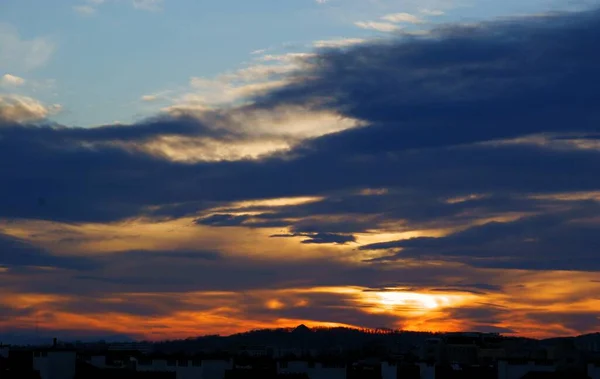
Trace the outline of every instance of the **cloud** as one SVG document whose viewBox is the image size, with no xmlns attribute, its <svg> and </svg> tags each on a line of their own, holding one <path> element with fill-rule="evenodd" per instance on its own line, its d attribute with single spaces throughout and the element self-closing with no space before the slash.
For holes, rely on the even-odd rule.
<svg viewBox="0 0 600 379">
<path fill-rule="evenodd" d="M 297 53 L 273 54 L 267 54 L 261 57 L 260 59 L 267 62 L 295 63 L 298 64 L 306 62 L 309 59 L 315 57 L 315 53 L 301 53 L 295 52 Z"/>
<path fill-rule="evenodd" d="M 135 9 L 137 9 L 149 11 L 158 11 L 162 9 L 163 0 L 133 0 L 133 5 Z"/>
<path fill-rule="evenodd" d="M 143 95 L 141 98 L 142 101 L 147 102 L 152 102 L 158 100 L 158 96 L 154 95 Z"/>
<path fill-rule="evenodd" d="M 143 259 L 148 260 L 173 260 L 196 261 L 217 261 L 222 259 L 222 254 L 216 251 L 200 250 L 186 250 L 178 249 L 176 250 L 163 251 L 159 250 L 131 250 L 117 253 L 101 255 L 95 257 L 97 261 L 104 263 L 102 264 L 110 265 L 110 263 L 105 261 L 118 257 L 121 261 L 130 261 L 132 262 Z"/>
<path fill-rule="evenodd" d="M 0 79 L 0 86 L 12 87 L 16 87 L 21 86 L 25 84 L 25 80 L 22 78 L 14 75 L 8 74 L 4 74 Z"/>
<path fill-rule="evenodd" d="M 405 191 L 349 191 L 345 193 L 341 192 L 312 202 L 274 207 L 249 206 L 245 207 L 221 207 L 218 212 L 232 212 L 207 215 L 206 220 L 220 220 L 222 216 L 228 222 L 235 222 L 237 226 L 255 227 L 286 226 L 291 232 L 330 233 L 342 233 L 351 234 L 390 230 L 400 233 L 410 233 L 416 230 L 424 230 L 436 234 L 456 228 L 463 228 L 472 224 L 512 214 L 529 214 L 542 211 L 548 207 L 557 206 L 562 203 L 549 200 L 536 200 L 525 197 L 477 196 L 471 199 L 457 200 L 445 198 L 435 193 L 413 193 Z M 211 226 L 222 226 L 217 222 L 210 222 Z"/>
<path fill-rule="evenodd" d="M 298 237 L 306 237 L 302 241 L 303 244 L 328 244 L 333 243 L 342 245 L 351 242 L 355 242 L 355 237 L 351 235 L 347 235 L 331 233 L 294 233 L 292 234 L 277 234 L 270 236 L 275 238 Z"/>
<path fill-rule="evenodd" d="M 255 218 L 251 215 L 245 214 L 237 215 L 218 213 L 196 220 L 196 223 L 203 225 L 227 227 L 240 226 L 256 228 L 268 228 L 288 226 L 288 223 L 284 221 L 274 220 L 262 220 L 259 218 Z"/>
<path fill-rule="evenodd" d="M 87 130 L 72 129 L 13 131 L 13 139 L 26 132 L 32 135 L 26 140 L 42 153 L 50 140 L 34 138 L 37 133 L 55 136 L 57 143 L 51 150 L 55 157 L 62 157 L 61 139 L 63 135 L 77 135 L 80 140 L 96 146 L 94 150 L 79 148 L 79 161 L 108 154 L 119 160 L 119 167 L 138 166 L 138 177 L 151 189 L 140 206 L 155 204 L 162 189 L 151 174 L 161 167 L 167 172 L 203 177 L 214 170 L 223 173 L 198 192 L 193 181 L 181 187 L 182 201 L 232 201 L 240 199 L 320 194 L 352 188 L 377 187 L 402 187 L 416 191 L 431 191 L 431 196 L 459 196 L 467 193 L 546 192 L 596 189 L 599 181 L 585 173 L 594 167 L 598 158 L 595 152 L 576 149 L 558 151 L 530 145 L 485 145 L 480 143 L 538 133 L 573 133 L 572 124 L 584 138 L 596 129 L 589 119 L 594 113 L 591 103 L 594 95 L 588 80 L 595 75 L 590 62 L 597 58 L 593 50 L 583 50 L 593 38 L 596 29 L 583 27 L 590 14 L 565 18 L 484 25 L 474 29 L 442 29 L 437 40 L 421 39 L 356 47 L 349 51 L 324 53 L 317 66 L 306 71 L 311 80 L 294 82 L 269 92 L 240 114 L 238 125 L 248 124 L 248 115 L 257 114 L 252 109 L 274 110 L 281 105 L 298 104 L 336 111 L 363 121 L 365 126 L 332 133 L 305 141 L 285 156 L 265 157 L 256 162 L 242 161 L 220 166 L 177 164 L 143 154 L 133 155 L 119 149 L 115 143 L 137 135 L 144 136 L 157 125 L 152 123 Z M 224 119 L 229 126 L 237 119 L 226 112 L 208 113 L 205 122 L 175 121 L 155 129 L 154 136 L 179 134 L 183 137 L 207 134 L 217 140 L 229 141 L 237 133 L 210 126 Z M 578 39 L 578 43 L 559 48 L 550 43 L 558 37 Z M 110 145 L 100 149 L 98 138 L 108 131 L 116 131 Z M 133 193 L 114 193 L 111 201 L 128 204 Z M 531 58 L 539 55 L 536 46 L 544 46 L 545 59 L 531 63 Z M 273 125 L 273 119 L 261 117 L 256 125 Z M 97 193 L 88 200 L 94 204 L 106 197 Z M 511 39 L 512 31 L 524 33 L 522 39 Z M 577 101 L 567 95 L 575 92 L 583 94 Z M 271 178 L 278 178 L 276 185 L 266 186 L 260 183 L 272 182 Z M 507 170 L 490 171 L 489 167 L 511 167 Z M 502 69 L 503 75 L 498 74 L 498 61 L 505 63 Z M 522 163 L 518 167 L 510 164 L 517 159 Z M 167 175 L 164 179 L 167 183 L 173 175 Z M 566 66 L 578 68 L 565 71 Z M 295 175 L 303 173 L 302 181 Z"/>
<path fill-rule="evenodd" d="M 520 218 L 514 221 L 488 223 L 471 227 L 444 237 L 422 237 L 362 246 L 361 250 L 402 248 L 394 257 L 399 258 L 418 257 L 422 259 L 457 259 L 471 264 L 492 267 L 539 269 L 566 269 L 600 271 L 600 264 L 594 255 L 600 245 L 600 239 L 597 235 L 598 224 L 593 218 L 600 206 L 597 201 L 584 201 L 574 203 L 568 211 L 548 212 L 541 215 Z"/>
<path fill-rule="evenodd" d="M 321 40 L 316 41 L 312 44 L 317 48 L 341 48 L 359 44 L 366 42 L 366 39 L 356 38 L 337 38 L 339 39 Z"/>
<path fill-rule="evenodd" d="M 21 71 L 29 71 L 43 66 L 49 61 L 55 50 L 55 45 L 48 37 L 39 37 L 28 40 L 22 39 L 17 30 L 12 25 L 0 23 L 0 61 L 3 62 L 3 68 L 10 71 L 18 70 Z"/>
<path fill-rule="evenodd" d="M 80 15 L 89 16 L 94 14 L 98 12 L 98 7 L 106 3 L 106 0 L 84 0 L 84 4 L 73 6 L 73 10 Z M 134 9 L 146 11 L 158 11 L 162 10 L 164 0 L 129 0 Z"/>
<path fill-rule="evenodd" d="M 403 28 L 398 24 L 421 24 L 425 22 L 422 18 L 409 13 L 398 13 L 388 14 L 381 17 L 382 21 L 356 22 L 355 25 L 363 29 L 376 30 L 382 32 L 392 32 L 401 30 Z M 428 32 L 420 32 L 422 34 Z M 419 34 L 419 32 L 415 33 Z"/>
<path fill-rule="evenodd" d="M 76 199 L 65 197 L 65 193 L 82 190 L 90 184 L 78 181 L 74 175 L 70 181 L 61 171 L 66 166 L 73 168 L 72 174 L 80 170 L 93 168 L 85 163 L 98 159 L 96 169 L 109 171 L 97 176 L 97 190 L 101 191 L 103 181 L 110 177 L 115 163 L 125 172 L 139 171 L 137 176 L 153 188 L 153 175 L 148 176 L 147 168 L 153 171 L 160 167 L 173 173 L 179 171 L 185 176 L 202 166 L 188 164 L 193 157 L 193 162 L 214 160 L 213 153 L 221 160 L 227 160 L 229 152 L 219 148 L 235 150 L 230 153 L 245 154 L 249 158 L 253 152 L 239 149 L 243 146 L 250 148 L 255 141 L 257 148 L 265 149 L 264 142 L 269 140 L 278 141 L 284 149 L 298 139 L 305 138 L 315 132 L 310 123 L 312 115 L 301 110 L 279 108 L 274 112 L 264 113 L 260 111 L 234 113 L 207 113 L 200 117 L 180 116 L 165 116 L 132 125 L 112 125 L 87 129 L 41 125 L 34 128 L 20 127 L 10 123 L 4 125 L 0 142 L 2 154 L 13 159 L 25 159 L 29 152 L 37 151 L 39 175 L 44 171 L 55 173 L 55 182 L 50 188 L 47 183 L 37 182 L 23 191 L 20 180 L 14 180 L 10 187 L 3 187 L 3 194 L 12 205 L 4 209 L 14 216 L 25 211 L 31 217 L 78 218 L 104 220 L 126 218 L 143 213 L 160 214 L 162 207 L 170 208 L 176 201 L 164 197 L 168 204 L 130 194 L 117 191 L 115 199 L 120 205 L 101 204 L 95 196 L 101 194 L 91 187 L 86 190 L 92 197 L 81 196 Z M 48 114 L 47 109 L 26 99 L 9 98 L 4 100 L 3 115 L 10 120 L 38 119 Z M 351 119 L 347 122 L 334 115 L 316 114 L 314 122 L 323 129 L 315 131 L 322 134 L 325 130 L 324 122 L 329 122 L 328 130 L 333 131 L 353 126 Z M 18 166 L 6 167 L 1 174 L 6 177 L 19 178 Z M 264 126 L 269 124 L 286 126 L 278 135 L 268 133 Z M 117 200 L 124 195 L 138 197 L 139 202 Z M 44 207 L 36 207 L 38 197 L 46 200 Z M 195 212 L 202 201 L 189 209 L 188 214 Z M 73 158 L 83 164 L 67 164 Z M 305 119 L 296 121 L 297 115 L 303 115 Z M 198 190 L 188 187 L 190 195 Z M 149 191 L 150 198 L 156 194 Z M 135 187 L 128 187 L 136 193 Z M 184 203 L 191 199 L 181 199 Z"/>
<path fill-rule="evenodd" d="M 265 56 L 260 59 L 266 63 L 248 65 L 240 69 L 222 74 L 212 78 L 200 77 L 190 77 L 190 91 L 182 94 L 175 101 L 174 108 L 185 108 L 222 106 L 247 102 L 253 97 L 283 86 L 289 83 L 293 72 L 300 69 L 304 63 L 303 54 L 277 57 Z"/>
<path fill-rule="evenodd" d="M 439 265 L 356 265 L 336 259 L 335 254 L 306 260 L 285 261 L 285 250 L 273 259 L 263 260 L 241 255 L 235 257 L 216 251 L 179 249 L 159 250 L 109 252 L 100 254 L 89 253 L 85 266 L 58 270 L 21 269 L 3 273 L 2 304 L 10 310 L 25 304 L 35 312 L 19 317 L 20 323 L 42 319 L 40 327 L 68 325 L 68 328 L 85 327 L 85 323 L 108 330 L 147 334 L 153 324 L 167 325 L 166 335 L 194 334 L 194 329 L 183 320 L 203 320 L 206 330 L 224 333 L 243 330 L 258 325 L 262 327 L 276 319 L 284 326 L 306 321 L 344 323 L 352 325 L 403 327 L 407 329 L 436 328 L 455 330 L 463 328 L 505 328 L 512 324 L 516 331 L 531 326 L 511 321 L 519 310 L 531 314 L 544 309 L 548 319 L 559 327 L 563 318 L 554 316 L 560 310 L 564 313 L 565 300 L 583 309 L 591 294 L 597 293 L 597 287 L 576 288 L 586 278 L 570 273 L 562 278 L 548 274 L 542 282 L 536 273 L 481 270 Z M 570 281 L 569 293 L 556 293 L 557 284 L 561 287 Z M 520 285 L 516 294 L 506 290 L 506 286 Z M 237 326 L 221 324 L 218 320 L 224 317 Z M 202 245 L 207 245 L 207 239 L 199 235 Z M 56 316 L 47 320 L 42 314 L 52 314 Z M 514 296 L 518 303 L 510 303 Z"/>
<path fill-rule="evenodd" d="M 288 84 L 293 78 L 293 73 L 306 65 L 306 59 L 309 54 L 287 54 L 278 56 L 272 55 L 257 57 L 253 63 L 239 69 L 227 72 L 214 77 L 191 77 L 189 81 L 189 89 L 182 89 L 161 91 L 143 96 L 141 100 L 147 102 L 162 100 L 168 101 L 172 104 L 163 109 L 164 111 L 177 114 L 184 113 L 192 113 L 197 114 L 215 108 L 223 108 L 251 103 L 252 98 Z"/>
<path fill-rule="evenodd" d="M 424 22 L 422 19 L 414 15 L 407 13 L 396 13 L 392 14 L 389 14 L 382 17 L 382 21 L 383 20 L 393 23 L 400 23 L 419 24 Z"/>
<path fill-rule="evenodd" d="M 315 112 L 305 107 L 301 108 L 291 107 L 279 107 L 268 110 L 255 109 L 251 106 L 244 105 L 224 110 L 206 108 L 201 100 L 199 106 L 191 103 L 168 107 L 167 111 L 174 117 L 193 117 L 204 125 L 209 125 L 216 130 L 223 130 L 230 131 L 232 138 L 206 141 L 188 139 L 161 139 L 152 143 L 153 148 L 175 160 L 188 161 L 258 159 L 266 155 L 276 152 L 287 151 L 305 139 L 324 134 L 332 133 L 359 125 L 358 121 L 344 118 L 339 115 L 321 111 Z"/>
<path fill-rule="evenodd" d="M 90 16 L 98 12 L 98 7 L 106 3 L 106 0 L 84 0 L 84 4 L 73 6 L 73 10 L 78 14 L 86 16 Z M 162 10 L 164 0 L 130 0 L 132 6 L 135 9 L 147 11 L 158 11 Z"/>
<path fill-rule="evenodd" d="M 393 45 L 386 43 L 357 47 L 352 54 L 331 54 L 320 62 L 320 66 L 313 75 L 319 78 L 273 92 L 270 97 L 278 102 L 284 102 L 293 97 L 293 102 L 312 101 L 319 98 L 326 99 L 325 106 L 338 107 L 354 117 L 371 120 L 372 127 L 354 131 L 346 135 L 370 135 L 388 133 L 388 142 L 402 140 L 402 148 L 453 145 L 545 132 L 570 132 L 559 119 L 551 123 L 533 122 L 550 113 L 544 108 L 549 102 L 560 105 L 562 118 L 577 117 L 578 109 L 594 96 L 584 82 L 587 77 L 594 74 L 593 70 L 585 61 L 535 59 L 541 55 L 534 44 L 539 41 L 549 48 L 544 54 L 559 55 L 560 48 L 549 43 L 551 38 L 583 38 L 578 44 L 572 46 L 573 53 L 592 39 L 596 31 L 579 28 L 571 16 L 548 21 L 534 20 L 522 24 L 511 22 L 488 24 L 475 27 L 441 29 L 434 33 L 442 40 L 423 38 Z M 514 99 L 532 99 L 536 100 L 519 117 L 519 123 L 506 122 L 508 117 L 517 117 Z M 580 103 L 565 101 L 564 94 L 579 90 L 586 91 L 590 96 Z M 450 128 L 432 120 L 432 114 L 450 118 L 461 126 L 457 128 Z M 567 83 L 562 75 L 568 64 L 577 64 L 580 71 L 568 76 L 573 80 Z M 511 42 L 513 26 L 524 33 L 525 38 L 519 42 Z M 585 121 L 577 126 L 577 131 L 589 132 L 591 125 Z M 527 53 L 534 61 L 525 61 L 518 55 L 529 48 L 534 49 Z M 403 126 L 392 127 L 385 122 L 400 122 L 408 128 L 405 134 Z M 509 66 L 500 70 L 508 76 L 499 75 L 497 65 L 501 62 Z M 470 112 L 474 103 L 485 108 L 476 113 Z M 556 76 L 555 80 L 543 81 L 539 77 Z M 484 128 L 478 124 L 485 117 L 488 123 Z M 491 120 L 487 119 L 491 114 L 498 115 L 499 119 Z M 325 98 L 325 89 L 334 95 Z M 373 100 L 364 102 L 366 93 Z M 410 91 L 398 91 L 398 88 L 410 88 Z M 386 144 L 376 147 L 386 149 Z M 346 69 L 340 68 L 343 61 Z"/>
<path fill-rule="evenodd" d="M 566 312 L 549 314 L 541 312 L 533 312 L 527 315 L 528 317 L 536 322 L 546 325 L 554 325 L 555 327 L 564 328 L 566 333 L 575 333 L 579 334 L 600 328 L 600 318 L 597 312 Z"/>
<path fill-rule="evenodd" d="M 37 267 L 55 269 L 71 269 L 84 270 L 91 267 L 91 261 L 87 259 L 79 257 L 63 257 L 55 255 L 40 248 L 35 247 L 23 240 L 0 233 L 0 267 L 16 268 L 23 267 Z"/>
<path fill-rule="evenodd" d="M 96 8 L 90 5 L 77 5 L 79 6 L 74 6 L 73 9 L 76 13 L 87 16 L 92 15 L 96 13 Z"/>
<path fill-rule="evenodd" d="M 445 14 L 445 12 L 441 10 L 429 9 L 421 9 L 419 12 L 425 15 L 430 16 L 441 16 Z"/>
<path fill-rule="evenodd" d="M 382 32 L 392 32 L 400 29 L 398 26 L 392 23 L 380 22 L 371 21 L 367 22 L 361 21 L 354 24 L 360 28 L 374 30 Z"/>
<path fill-rule="evenodd" d="M 190 85 L 194 92 L 184 94 L 177 102 L 175 106 L 178 107 L 196 104 L 203 106 L 220 106 L 241 101 L 250 97 L 265 93 L 272 89 L 286 85 L 288 83 L 282 80 L 276 81 L 263 81 L 252 83 L 245 82 L 237 84 L 233 84 L 224 80 L 215 80 L 197 77 L 193 77 L 190 81 Z"/>
<path fill-rule="evenodd" d="M 60 111 L 61 107 L 60 105 L 47 106 L 32 98 L 24 96 L 14 95 L 0 95 L 0 122 L 4 121 L 13 122 L 29 122 L 43 119 Z"/>
</svg>

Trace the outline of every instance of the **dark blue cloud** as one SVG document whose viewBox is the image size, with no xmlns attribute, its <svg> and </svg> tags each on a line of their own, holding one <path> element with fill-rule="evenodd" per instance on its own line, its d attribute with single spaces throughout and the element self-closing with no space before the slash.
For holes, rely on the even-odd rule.
<svg viewBox="0 0 600 379">
<path fill-rule="evenodd" d="M 600 270 L 600 261 L 597 256 L 597 252 L 600 248 L 600 227 L 594 218 L 600 210 L 600 204 L 594 201 L 581 202 L 568 211 L 552 212 L 505 222 L 491 222 L 473 227 L 442 237 L 421 237 L 360 246 L 361 250 L 401 249 L 390 257 L 378 258 L 380 260 L 411 258 L 457 260 L 477 266 L 508 268 L 590 270 L 595 271 Z"/>
<path fill-rule="evenodd" d="M 443 287 L 447 289 L 460 288 L 460 291 L 467 291 L 474 287 L 456 278 L 467 278 L 474 283 L 484 283 L 490 279 L 489 274 L 466 266 L 462 267 L 427 266 L 423 267 L 400 267 L 383 262 L 371 263 L 358 266 L 333 259 L 329 256 L 303 260 L 260 260 L 250 257 L 223 257 L 215 259 L 201 250 L 178 254 L 176 248 L 171 252 L 115 252 L 91 256 L 90 267 L 85 270 L 72 270 L 67 273 L 63 270 L 21 270 L 17 272 L 11 270 L 3 276 L 0 286 L 5 285 L 15 291 L 101 297 L 113 293 L 174 293 L 204 291 L 249 291 L 268 288 L 275 290 L 294 288 L 313 288 L 319 286 L 349 286 L 380 289 L 387 287 L 411 287 L 416 291 L 424 289 Z M 286 250 L 281 254 L 289 254 Z"/>
<path fill-rule="evenodd" d="M 282 220 L 264 220 L 266 215 L 257 215 L 255 216 L 246 214 L 238 215 L 219 213 L 215 214 L 212 214 L 206 217 L 198 219 L 195 222 L 200 225 L 216 226 L 225 227 L 241 226 L 257 228 L 258 227 L 264 228 L 281 227 L 289 225 L 289 222 Z"/>
<path fill-rule="evenodd" d="M 251 219 L 251 215 L 242 215 L 220 214 L 214 214 L 207 217 L 200 219 L 196 220 L 196 223 L 203 225 L 220 226 L 240 226 L 244 224 L 247 220 Z"/>
<path fill-rule="evenodd" d="M 452 318 L 466 320 L 479 324 L 496 324 L 502 322 L 503 317 L 511 314 L 509 310 L 501 307 L 496 307 L 486 304 L 482 306 L 474 306 L 455 308 L 451 309 Z"/>
<path fill-rule="evenodd" d="M 53 254 L 41 248 L 36 247 L 21 239 L 0 233 L 0 267 L 4 266 L 10 269 L 16 269 L 30 267 L 40 267 L 79 270 L 87 270 L 93 268 L 93 262 L 88 259 L 76 256 L 76 257 L 61 256 Z"/>
<path fill-rule="evenodd" d="M 308 104 L 362 120 L 365 126 L 308 140 L 291 151 L 253 160 L 189 163 L 174 162 L 136 150 L 127 150 L 119 143 L 143 141 L 165 135 L 204 137 L 225 141 L 242 136 L 185 117 L 149 120 L 133 125 L 85 129 L 50 126 L 27 126 L 4 123 L 0 130 L 0 217 L 102 222 L 142 216 L 162 218 L 195 216 L 202 225 L 263 227 L 288 226 L 290 234 L 307 236 L 306 243 L 351 242 L 354 234 L 388 222 L 412 223 L 468 221 L 467 213 L 492 216 L 508 212 L 548 213 L 550 204 L 530 197 L 532 193 L 599 191 L 600 151 L 596 148 L 583 149 L 567 142 L 597 139 L 600 96 L 596 83 L 600 82 L 600 51 L 595 47 L 600 33 L 599 11 L 489 23 L 473 27 L 447 27 L 434 31 L 431 36 L 367 44 L 338 51 L 332 49 L 317 55 L 314 68 L 298 74 L 301 79 L 258 100 L 254 107 L 268 109 L 287 104 Z M 441 256 L 477 265 L 511 267 L 598 268 L 598 259 L 588 254 L 597 243 L 594 236 L 596 225 L 574 226 L 565 221 L 553 225 L 541 223 L 542 218 L 534 218 L 536 243 L 521 238 L 522 223 L 494 224 L 437 242 L 430 240 L 411 241 L 412 256 Z M 205 212 L 231 201 L 320 194 L 325 200 L 309 205 L 287 207 L 252 217 Z M 523 252 L 533 249 L 531 262 L 521 257 L 500 262 L 505 253 L 490 245 L 479 251 L 474 243 L 486 243 L 504 232 L 503 246 Z M 353 196 L 363 188 L 390 188 L 389 196 Z M 487 197 L 454 204 L 443 200 L 477 193 Z M 569 261 L 565 248 L 576 249 L 582 253 Z M 545 139 L 544 143 L 522 142 L 532 135 Z M 455 250 L 434 245 L 453 242 Z M 549 251 L 553 259 L 541 259 L 542 251 Z M 322 216 L 339 215 L 335 223 Z"/>
<path fill-rule="evenodd" d="M 553 323 L 562 325 L 571 330 L 582 333 L 600 329 L 600 314 L 597 312 L 576 312 L 550 313 L 533 312 L 528 314 L 528 318 L 538 323 L 546 324 Z"/>
<path fill-rule="evenodd" d="M 357 144 L 362 152 L 445 146 L 508 138 L 543 132 L 597 132 L 596 124 L 589 117 L 599 96 L 590 79 L 599 76 L 595 62 L 600 61 L 600 53 L 594 47 L 600 34 L 597 24 L 599 11 L 585 13 L 504 21 L 464 27 L 455 26 L 438 29 L 429 36 L 394 42 L 367 44 L 348 50 L 330 52 L 315 59 L 316 68 L 302 81 L 269 94 L 262 101 L 262 105 L 303 102 L 340 110 L 343 114 L 365 120 L 373 127 L 381 128 L 375 140 L 367 127 L 344 134 L 344 140 L 333 136 L 322 139 L 316 145 L 329 145 L 334 142 L 348 148 L 347 143 Z"/>
<path fill-rule="evenodd" d="M 256 206 L 234 209 L 225 209 L 232 212 L 254 212 L 253 216 L 222 213 L 215 213 L 197 221 L 201 224 L 215 226 L 288 226 L 292 233 L 344 233 L 348 234 L 362 232 L 384 227 L 386 223 L 397 221 L 407 222 L 410 228 L 426 227 L 434 222 L 438 227 L 443 224 L 454 225 L 458 223 L 469 223 L 480 218 L 491 217 L 511 212 L 539 212 L 562 203 L 555 200 L 542 199 L 506 194 L 486 194 L 456 200 L 450 198 L 442 191 L 437 193 L 434 189 L 426 191 L 392 190 L 378 194 L 359 194 L 353 191 L 332 194 L 321 200 L 295 205 L 272 207 Z"/>
<path fill-rule="evenodd" d="M 242 134 L 228 129 L 211 127 L 192 117 L 181 115 L 176 117 L 166 116 L 160 116 L 148 119 L 141 123 L 128 125 L 126 124 L 108 125 L 90 128 L 67 127 L 48 122 L 42 122 L 31 125 L 25 125 L 8 121 L 0 121 L 2 129 L 2 135 L 6 138 L 23 141 L 27 140 L 58 147 L 65 143 L 87 142 L 94 143 L 116 141 L 120 142 L 141 141 L 148 140 L 158 136 L 193 136 L 209 138 L 224 139 L 237 137 L 241 138 Z"/>
<path fill-rule="evenodd" d="M 164 250 L 131 250 L 119 253 L 119 258 L 135 260 L 167 258 L 173 260 L 180 259 L 199 260 L 216 261 L 222 259 L 222 254 L 216 251 L 200 250 L 184 250 L 179 249 L 170 251 Z M 111 258 L 111 255 L 100 255 L 99 257 L 104 259 Z"/>
<path fill-rule="evenodd" d="M 277 234 L 270 236 L 275 238 L 298 237 L 306 237 L 306 239 L 302 240 L 302 244 L 327 244 L 331 243 L 338 244 L 345 244 L 351 242 L 355 242 L 356 238 L 352 235 L 339 234 L 333 233 L 291 233 L 289 234 Z"/>
</svg>

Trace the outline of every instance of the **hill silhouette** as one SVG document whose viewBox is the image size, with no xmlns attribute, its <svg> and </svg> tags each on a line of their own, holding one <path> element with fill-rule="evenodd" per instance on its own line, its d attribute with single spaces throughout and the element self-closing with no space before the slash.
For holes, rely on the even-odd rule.
<svg viewBox="0 0 600 379">
<path fill-rule="evenodd" d="M 258 329 L 226 336 L 212 335 L 195 337 L 179 340 L 160 341 L 154 344 L 157 351 L 168 353 L 186 352 L 191 353 L 207 351 L 230 351 L 247 347 L 263 346 L 284 349 L 318 350 L 321 354 L 336 353 L 342 349 L 347 352 L 354 351 L 361 354 L 382 355 L 390 351 L 409 353 L 421 345 L 428 338 L 450 335 L 455 333 L 398 330 L 384 329 L 358 329 L 342 327 L 320 327 L 310 328 L 305 325 L 300 325 L 294 328 Z M 527 341 L 531 343 L 554 344 L 560 341 L 570 341 L 574 343 L 589 343 L 589 341 L 600 341 L 600 332 L 577 336 L 552 338 L 540 340 L 525 337 L 496 335 L 500 339 Z"/>
<path fill-rule="evenodd" d="M 304 325 L 293 328 L 285 328 L 253 330 L 228 336 L 213 335 L 189 338 L 182 340 L 173 340 L 158 342 L 154 345 L 157 351 L 172 353 L 184 351 L 189 352 L 198 352 L 212 350 L 230 351 L 250 346 L 271 346 L 283 349 L 316 349 L 321 352 L 345 350 L 368 351 L 376 355 L 390 347 L 394 347 L 398 350 L 408 350 L 412 347 L 419 345 L 426 339 L 443 333 L 393 330 L 389 329 L 357 329 L 341 327 L 322 327 L 310 328 Z"/>
</svg>

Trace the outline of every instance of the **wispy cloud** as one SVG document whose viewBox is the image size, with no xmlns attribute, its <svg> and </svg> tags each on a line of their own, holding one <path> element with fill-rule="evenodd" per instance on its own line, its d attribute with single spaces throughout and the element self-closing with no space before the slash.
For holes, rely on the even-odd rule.
<svg viewBox="0 0 600 379">
<path fill-rule="evenodd" d="M 109 0 L 84 0 L 84 4 L 73 6 L 73 10 L 77 13 L 81 15 L 88 16 L 95 14 L 98 10 L 100 5 L 106 4 Z M 162 8 L 164 0 L 129 0 L 132 7 L 135 9 L 147 11 L 160 11 Z"/>
<path fill-rule="evenodd" d="M 225 106 L 247 101 L 256 96 L 286 85 L 292 78 L 293 72 L 307 65 L 307 60 L 315 54 L 304 53 L 290 53 L 279 55 L 265 55 L 254 58 L 255 63 L 232 71 L 223 73 L 214 77 L 191 77 L 188 90 L 178 91 L 179 95 L 172 97 L 174 104 L 168 109 L 176 109 L 180 111 L 187 107 L 191 109 L 205 109 L 215 106 Z M 155 97 L 146 97 L 145 101 L 155 100 Z"/>
<path fill-rule="evenodd" d="M 55 105 L 47 106 L 37 100 L 27 96 L 11 95 L 0 95 L 0 121 L 29 122 L 43 119 L 52 114 L 55 114 L 61 110 L 61 105 Z"/>
<path fill-rule="evenodd" d="M 393 32 L 404 28 L 404 24 L 417 25 L 427 22 L 422 18 L 409 13 L 402 12 L 400 13 L 394 13 L 385 15 L 379 18 L 382 21 L 366 21 L 356 22 L 355 25 L 364 29 L 376 30 L 382 32 Z M 409 33 L 416 33 L 413 31 Z"/>
<path fill-rule="evenodd" d="M 356 22 L 355 25 L 359 27 L 359 28 L 380 31 L 381 32 L 391 32 L 399 30 L 401 28 L 397 25 L 392 23 L 382 22 L 371 21 L 365 22 L 359 21 L 361 22 Z"/>
<path fill-rule="evenodd" d="M 149 11 L 158 11 L 162 9 L 163 1 L 164 0 L 133 0 L 133 5 L 135 9 L 137 9 Z"/>
<path fill-rule="evenodd" d="M 419 17 L 416 16 L 408 13 L 392 13 L 394 14 L 389 14 L 382 17 L 382 21 L 383 20 L 393 23 L 404 23 L 417 24 L 424 23 L 424 20 Z"/>
<path fill-rule="evenodd" d="M 313 53 L 309 53 L 291 52 L 293 53 L 277 54 L 266 54 L 259 58 L 259 60 L 269 62 L 294 63 L 298 64 L 316 55 Z"/>
<path fill-rule="evenodd" d="M 84 3 L 79 5 L 73 6 L 73 10 L 77 13 L 84 16 L 90 16 L 96 13 L 99 6 L 107 2 L 105 1 L 107 0 L 84 0 Z"/>
<path fill-rule="evenodd" d="M 441 16 L 445 14 L 445 12 L 441 10 L 429 9 L 423 9 L 419 10 L 419 12 L 425 15 L 430 16 Z"/>
<path fill-rule="evenodd" d="M 77 5 L 79 6 L 74 6 L 73 9 L 76 13 L 87 16 L 92 15 L 96 13 L 96 8 L 90 5 Z"/>
<path fill-rule="evenodd" d="M 0 79 L 0 88 L 1 86 L 12 87 L 16 87 L 21 86 L 25 83 L 25 79 L 22 78 L 14 75 L 8 74 L 4 74 Z"/>
<path fill-rule="evenodd" d="M 152 102 L 157 100 L 158 98 L 158 96 L 156 95 L 143 95 L 141 98 L 142 101 L 147 102 Z"/>
<path fill-rule="evenodd" d="M 16 70 L 23 71 L 32 70 L 44 66 L 52 56 L 56 48 L 54 43 L 49 38 L 43 37 L 38 37 L 31 39 L 22 39 L 18 31 L 12 25 L 0 23 L 0 60 L 4 69 L 11 71 Z"/>
<path fill-rule="evenodd" d="M 319 40 L 314 42 L 313 45 L 317 48 L 339 48 L 346 47 L 366 42 L 366 39 L 358 38 L 337 38 L 339 39 Z"/>
</svg>

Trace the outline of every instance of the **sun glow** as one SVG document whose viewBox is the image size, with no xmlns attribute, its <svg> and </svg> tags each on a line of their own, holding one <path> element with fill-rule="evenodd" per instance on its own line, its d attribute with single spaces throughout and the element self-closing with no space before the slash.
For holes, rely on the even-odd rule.
<svg viewBox="0 0 600 379">
<path fill-rule="evenodd" d="M 421 294 L 413 293 L 389 292 L 384 292 L 379 295 L 381 304 L 387 306 L 410 306 L 412 305 L 426 309 L 433 309 L 438 308 L 442 304 L 448 305 L 449 301 L 447 297 L 434 298 L 434 297 Z"/>
<path fill-rule="evenodd" d="M 422 293 L 414 292 L 398 289 L 387 289 L 383 291 L 378 291 L 366 292 L 364 296 L 364 301 L 372 306 L 377 313 L 396 313 L 401 312 L 407 314 L 422 314 L 443 309 L 449 307 L 457 306 L 467 302 L 475 295 L 460 293 Z"/>
</svg>

